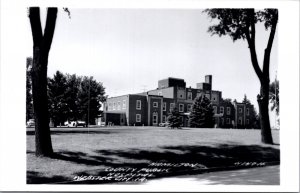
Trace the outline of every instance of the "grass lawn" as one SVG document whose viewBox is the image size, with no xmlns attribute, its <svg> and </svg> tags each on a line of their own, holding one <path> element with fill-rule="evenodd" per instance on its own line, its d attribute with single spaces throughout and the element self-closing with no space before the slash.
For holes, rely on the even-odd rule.
<svg viewBox="0 0 300 193">
<path fill-rule="evenodd" d="M 75 176 L 103 176 L 112 175 L 118 172 L 123 174 L 123 178 L 125 173 L 132 176 L 133 170 L 129 171 L 121 171 L 122 168 L 136 169 L 147 168 L 158 170 L 153 172 L 146 171 L 149 178 L 153 178 L 165 176 L 172 176 L 201 173 L 207 169 L 214 170 L 235 169 L 238 161 L 242 165 L 249 162 L 255 165 L 255 163 L 279 163 L 279 131 L 272 131 L 275 145 L 265 145 L 260 142 L 260 130 L 211 129 L 206 129 L 186 128 L 178 130 L 156 127 L 103 127 L 99 128 L 52 128 L 51 132 L 53 148 L 56 154 L 53 158 L 34 157 L 34 132 L 33 128 L 27 128 L 27 183 L 103 183 L 114 182 L 117 180 L 88 180 L 76 182 L 73 180 Z M 148 166 L 152 163 L 167 163 L 172 165 L 164 166 Z M 111 169 L 115 169 L 112 173 Z M 122 179 L 126 181 L 126 177 Z"/>
</svg>

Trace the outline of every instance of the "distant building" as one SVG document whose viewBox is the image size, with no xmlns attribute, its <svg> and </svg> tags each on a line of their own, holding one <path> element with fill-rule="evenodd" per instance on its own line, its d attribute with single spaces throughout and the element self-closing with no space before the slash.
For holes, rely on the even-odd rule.
<svg viewBox="0 0 300 193">
<path fill-rule="evenodd" d="M 103 120 L 106 125 L 114 125 L 157 126 L 161 123 L 166 122 L 169 113 L 175 106 L 179 110 L 183 122 L 183 126 L 188 126 L 188 116 L 195 98 L 200 95 L 204 95 L 211 100 L 215 113 L 216 127 L 227 128 L 251 128 L 253 120 L 255 117 L 253 105 L 250 104 L 238 103 L 236 101 L 232 102 L 228 100 L 223 100 L 221 91 L 212 90 L 212 76 L 208 74 L 205 78 L 205 82 L 196 84 L 196 88 L 186 87 L 186 83 L 183 79 L 173 78 L 169 77 L 169 78 L 158 81 L 158 87 L 157 89 L 137 94 L 131 94 L 115 97 L 108 98 L 104 105 L 104 109 Z"/>
</svg>

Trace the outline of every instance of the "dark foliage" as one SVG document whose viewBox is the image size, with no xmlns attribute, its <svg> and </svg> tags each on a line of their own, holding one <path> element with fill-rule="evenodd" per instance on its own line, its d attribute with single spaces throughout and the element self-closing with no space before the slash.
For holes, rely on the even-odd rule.
<svg viewBox="0 0 300 193">
<path fill-rule="evenodd" d="M 275 110 L 277 115 L 279 115 L 279 82 L 276 78 L 275 81 L 270 84 L 270 92 L 269 97 L 270 103 L 272 103 L 271 109 L 272 111 Z"/>
<path fill-rule="evenodd" d="M 214 117 L 214 110 L 210 100 L 206 97 L 201 95 L 196 98 L 195 98 L 189 118 L 189 126 L 195 128 L 211 128 L 213 127 L 215 123 Z"/>
<path fill-rule="evenodd" d="M 177 108 L 176 107 L 172 109 L 167 118 L 168 122 L 168 126 L 172 128 L 172 129 L 177 128 L 181 128 L 182 124 L 183 124 L 181 118 L 181 116 Z"/>
<path fill-rule="evenodd" d="M 26 121 L 30 120 L 28 119 L 33 119 L 33 108 L 32 91 L 32 85 L 31 74 L 30 74 L 32 66 L 32 58 L 30 57 L 29 56 L 26 60 Z"/>
</svg>

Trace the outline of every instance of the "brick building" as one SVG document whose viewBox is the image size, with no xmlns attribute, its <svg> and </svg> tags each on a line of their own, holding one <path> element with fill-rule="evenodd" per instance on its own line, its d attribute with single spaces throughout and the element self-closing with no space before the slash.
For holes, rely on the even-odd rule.
<svg viewBox="0 0 300 193">
<path fill-rule="evenodd" d="M 222 92 L 220 91 L 212 90 L 212 75 L 207 75 L 204 82 L 196 84 L 196 88 L 186 87 L 186 82 L 182 79 L 169 77 L 169 78 L 158 81 L 158 87 L 157 89 L 137 94 L 131 94 L 115 97 L 108 98 L 104 105 L 104 109 L 103 120 L 106 125 L 112 124 L 114 125 L 157 126 L 161 123 L 165 122 L 170 111 L 176 106 L 181 114 L 181 118 L 183 122 L 183 126 L 188 126 L 188 116 L 194 100 L 198 95 L 204 95 L 211 100 L 215 113 L 216 127 L 229 128 L 251 128 L 253 120 L 255 116 L 254 111 L 254 107 L 249 103 L 239 103 L 235 101 L 225 100 L 222 97 Z"/>
</svg>

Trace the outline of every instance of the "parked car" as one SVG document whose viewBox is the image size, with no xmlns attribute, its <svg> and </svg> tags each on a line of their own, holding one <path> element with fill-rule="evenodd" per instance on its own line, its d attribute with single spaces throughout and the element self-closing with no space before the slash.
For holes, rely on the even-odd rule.
<svg viewBox="0 0 300 193">
<path fill-rule="evenodd" d="M 79 126 L 86 127 L 86 122 L 84 121 L 79 120 L 77 121 L 66 121 L 64 124 L 65 126 L 70 127 L 78 127 Z"/>
<path fill-rule="evenodd" d="M 27 127 L 34 127 L 35 126 L 35 122 L 34 119 L 29 119 L 27 122 Z"/>
<path fill-rule="evenodd" d="M 167 122 L 163 122 L 165 123 L 159 123 L 159 127 L 166 127 L 170 124 Z"/>
</svg>

